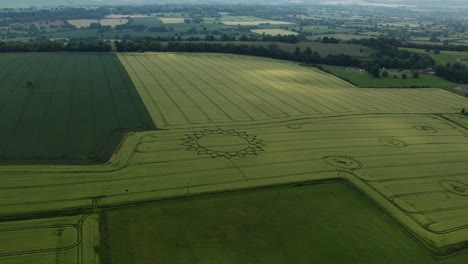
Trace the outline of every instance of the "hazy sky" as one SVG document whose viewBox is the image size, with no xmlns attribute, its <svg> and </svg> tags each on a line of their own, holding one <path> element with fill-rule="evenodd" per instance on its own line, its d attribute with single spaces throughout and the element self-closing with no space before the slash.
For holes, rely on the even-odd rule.
<svg viewBox="0 0 468 264">
<path fill-rule="evenodd" d="M 49 6 L 62 5 L 70 5 L 74 6 L 81 5 L 112 4 L 140 4 L 149 3 L 153 4 L 162 3 L 216 3 L 272 3 L 272 4 L 300 2 L 304 3 L 317 4 L 326 2 L 331 3 L 339 3 L 348 4 L 352 3 L 357 4 L 371 4 L 375 5 L 382 4 L 394 4 L 399 5 L 403 4 L 410 5 L 427 5 L 431 4 L 433 5 L 442 4 L 448 7 L 451 5 L 457 5 L 464 4 L 468 5 L 468 0 L 392 0 L 0 0 L 0 8 L 11 7 Z"/>
</svg>

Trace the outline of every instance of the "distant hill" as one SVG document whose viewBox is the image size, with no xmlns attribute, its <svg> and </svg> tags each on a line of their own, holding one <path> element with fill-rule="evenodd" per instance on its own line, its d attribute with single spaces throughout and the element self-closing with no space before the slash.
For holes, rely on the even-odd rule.
<svg viewBox="0 0 468 264">
<path fill-rule="evenodd" d="M 35 7 L 54 6 L 78 6 L 101 5 L 135 4 L 157 4 L 180 3 L 217 3 L 215 4 L 227 3 L 231 4 L 238 3 L 279 4 L 289 4 L 293 3 L 300 4 L 355 4 L 364 5 L 387 6 L 409 5 L 410 6 L 439 6 L 459 8 L 460 7 L 468 7 L 468 1 L 464 0 L 447 0 L 443 1 L 437 0 L 254 0 L 256 1 L 248 0 L 16 0 L 12 1 L 6 0 L 0 0 L 0 8 L 25 8 L 35 6 Z"/>
</svg>

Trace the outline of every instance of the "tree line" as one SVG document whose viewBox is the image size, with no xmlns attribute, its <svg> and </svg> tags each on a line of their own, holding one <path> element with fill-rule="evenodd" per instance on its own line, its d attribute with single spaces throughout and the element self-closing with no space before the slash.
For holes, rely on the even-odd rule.
<svg viewBox="0 0 468 264">
<path fill-rule="evenodd" d="M 451 64 L 449 63 L 445 65 L 440 65 L 436 67 L 436 75 L 443 78 L 453 82 L 467 84 L 468 82 L 468 69 L 466 65 L 456 62 L 458 63 Z"/>
<path fill-rule="evenodd" d="M 166 45 L 162 45 L 160 41 L 150 38 L 144 38 L 140 39 L 127 40 L 116 42 L 115 45 L 119 52 L 169 51 L 182 52 L 212 52 L 229 53 L 250 55 L 274 58 L 314 64 L 327 64 L 331 65 L 360 67 L 365 69 L 371 73 L 376 77 L 380 76 L 380 68 L 423 69 L 435 66 L 435 61 L 428 55 L 424 54 L 420 54 L 399 50 L 394 42 L 383 40 L 373 40 L 360 43 L 368 47 L 375 51 L 368 57 L 353 57 L 345 54 L 329 55 L 323 56 L 313 51 L 309 48 L 302 50 L 298 47 L 293 52 L 282 49 L 276 44 L 271 44 L 265 48 L 262 44 L 254 45 L 245 45 L 240 41 L 234 44 L 197 42 L 170 42 Z"/>
<path fill-rule="evenodd" d="M 0 42 L 0 52 L 55 52 L 59 51 L 74 52 L 108 52 L 112 50 L 112 46 L 108 43 L 100 41 L 84 42 L 86 41 L 74 41 L 66 42 L 52 41 L 30 42 L 22 42 L 17 41 L 13 42 Z"/>
<path fill-rule="evenodd" d="M 282 49 L 276 44 L 271 44 L 266 47 L 262 45 L 248 45 L 244 44 L 222 43 L 192 42 L 169 42 L 164 45 L 160 42 L 148 38 L 136 40 L 127 40 L 115 42 L 115 46 L 118 52 L 143 52 L 147 51 L 164 52 L 204 52 L 227 53 L 265 57 L 299 62 L 311 64 L 325 64 L 343 66 L 352 66 L 359 67 L 361 63 L 359 59 L 344 54 L 321 56 L 318 52 L 314 52 L 309 48 L 302 50 L 298 47 L 292 52 Z"/>
</svg>

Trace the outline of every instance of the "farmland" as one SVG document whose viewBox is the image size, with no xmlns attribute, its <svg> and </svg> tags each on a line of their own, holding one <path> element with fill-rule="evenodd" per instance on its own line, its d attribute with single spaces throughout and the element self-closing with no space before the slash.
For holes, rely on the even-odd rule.
<svg viewBox="0 0 468 264">
<path fill-rule="evenodd" d="M 458 86 L 458 84 L 448 81 L 437 76 L 426 74 L 420 74 L 418 78 L 412 78 L 412 72 L 407 70 L 387 70 L 388 74 L 388 77 L 375 78 L 367 72 L 351 67 L 342 67 L 326 65 L 322 65 L 323 68 L 334 75 L 346 80 L 360 87 L 367 88 L 388 88 L 395 87 L 393 88 L 416 87 L 428 87 L 448 89 Z M 408 77 L 406 79 L 401 78 L 404 73 Z"/>
<path fill-rule="evenodd" d="M 252 32 L 259 34 L 277 35 L 298 35 L 298 33 L 293 31 L 280 29 L 253 29 Z"/>
<path fill-rule="evenodd" d="M 376 263 L 383 258 L 391 259 L 388 263 L 401 263 L 407 261 L 424 264 L 438 263 L 417 243 L 409 237 L 389 218 L 381 213 L 371 204 L 351 188 L 341 183 L 334 182 L 323 184 L 284 188 L 277 188 L 233 194 L 159 203 L 109 212 L 107 216 L 109 228 L 111 249 L 111 261 L 116 264 L 137 263 L 221 263 L 225 261 L 237 263 L 247 263 L 253 259 L 258 263 L 305 263 L 312 259 L 324 263 Z M 128 243 L 145 250 L 127 253 Z M 191 219 L 191 224 L 187 225 L 180 215 L 185 215 Z M 360 244 L 360 239 L 369 241 L 369 245 Z M 153 244 L 151 248 L 144 246 L 149 243 Z M 155 227 L 148 230 L 148 224 Z M 270 252 L 283 252 L 277 255 Z M 362 226 L 362 222 L 366 222 L 366 227 Z M 356 250 L 363 254 L 355 254 Z M 395 256 L 396 251 L 402 253 Z"/>
<path fill-rule="evenodd" d="M 48 54 L 4 54 L 0 56 L 0 62 L 2 86 L 0 88 L 0 119 L 3 125 L 0 131 L 1 163 L 22 162 L 85 163 L 108 159 L 116 145 L 123 138 L 125 130 L 135 130 L 150 129 L 154 127 L 131 81 L 114 54 L 67 54 L 52 53 Z"/>
<path fill-rule="evenodd" d="M 391 112 L 400 111 L 423 110 L 427 107 L 414 107 L 414 101 L 419 101 L 423 97 L 435 102 L 437 106 L 428 107 L 429 113 L 432 107 L 449 112 L 456 111 L 465 99 L 453 96 L 452 106 L 435 98 L 441 96 L 450 98 L 451 95 L 437 89 L 415 90 L 394 90 L 390 89 L 372 90 L 361 90 L 346 82 L 312 68 L 301 67 L 289 62 L 281 62 L 271 63 L 273 60 L 254 57 L 210 54 L 191 54 L 157 53 L 148 55 L 134 54 L 118 54 L 143 98 L 154 121 L 160 127 L 184 124 L 211 123 L 220 123 L 234 121 L 252 121 L 280 117 L 284 118 L 326 114 L 383 111 Z M 407 101 L 412 106 L 397 104 L 378 104 L 374 101 L 388 96 L 397 102 Z M 196 65 L 203 65 L 202 69 Z"/>
<path fill-rule="evenodd" d="M 184 263 L 217 263 L 221 261 L 270 263 L 282 256 L 296 259 L 296 263 L 328 259 L 376 263 L 379 256 L 397 264 L 409 259 L 414 263 L 467 263 L 467 252 L 452 253 L 463 249 L 468 238 L 466 200 L 467 181 L 465 173 L 468 168 L 464 155 L 468 150 L 468 118 L 458 113 L 468 102 L 465 98 L 439 89 L 362 89 L 317 69 L 277 60 L 239 55 L 191 53 L 135 53 L 78 55 L 58 54 L 5 54 L 18 69 L 22 64 L 48 71 L 44 63 L 30 63 L 56 55 L 59 60 L 90 61 L 84 68 L 88 73 L 75 73 L 76 91 L 93 88 L 103 101 L 95 114 L 117 119 L 111 105 L 130 122 L 107 122 L 105 118 L 96 123 L 111 131 L 123 129 L 124 139 L 108 163 L 83 166 L 39 164 L 0 166 L 1 191 L 0 218 L 11 222 L 0 223 L 0 230 L 7 230 L 12 245 L 21 245 L 18 250 L 7 245 L 0 247 L 0 263 L 18 263 L 22 258 L 27 260 L 63 258 L 65 263 L 98 263 L 100 259 L 114 263 L 166 263 L 169 255 Z M 47 76 L 31 69 L 20 75 L 12 69 L 3 79 L 13 74 L 20 85 L 31 79 L 38 89 L 22 90 L 13 84 L 6 94 L 17 91 L 39 93 L 42 87 L 38 81 Z M 67 131 L 52 127 L 43 140 L 62 140 Z M 68 85 L 63 88 L 59 102 L 70 107 Z M 82 146 L 89 139 L 72 137 L 62 141 Z M 74 123 L 74 117 L 53 117 L 48 122 Z M 76 243 L 76 229 L 82 230 L 82 243 Z M 2 131 L 17 136 L 16 125 Z M 52 68 L 74 73 L 73 66 Z M 111 61 L 104 68 L 94 60 Z M 90 124 L 76 122 L 84 132 Z M 35 236 L 46 236 L 47 244 Z M 129 97 L 137 110 L 131 111 Z M 34 237 L 24 245 L 24 237 Z M 58 78 L 73 79 L 59 73 Z M 36 103 L 44 107 L 54 103 Z M 67 113 L 59 108 L 54 113 Z M 10 105 L 21 106 L 16 100 Z M 256 239 L 244 241 L 250 235 Z M 236 249 L 226 254 L 226 248 Z M 79 109 L 90 109 L 87 104 Z"/>
<path fill-rule="evenodd" d="M 118 25 L 122 25 L 128 23 L 128 19 L 118 18 L 107 18 L 99 20 L 87 19 L 72 20 L 68 20 L 68 23 L 78 28 L 88 28 L 93 23 L 98 23 L 102 25 L 103 26 L 109 26 L 114 27 Z"/>
<path fill-rule="evenodd" d="M 177 24 L 184 23 L 184 18 L 165 17 L 160 17 L 159 19 L 162 23 L 167 24 Z"/>
<path fill-rule="evenodd" d="M 440 65 L 444 65 L 448 63 L 452 63 L 451 64 L 455 63 L 468 64 L 468 52 L 448 51 L 440 51 L 437 54 L 432 51 L 427 52 L 426 50 L 420 49 L 407 48 L 403 48 L 401 49 L 407 50 L 413 52 L 424 54 L 428 54 L 432 57 L 433 57 L 437 64 Z"/>
<path fill-rule="evenodd" d="M 265 25 L 285 25 L 292 24 L 294 23 L 284 21 L 270 20 L 263 19 L 255 17 L 249 16 L 224 16 L 221 18 L 221 22 L 226 25 L 233 26 L 241 25 L 242 26 L 246 26 Z"/>
</svg>

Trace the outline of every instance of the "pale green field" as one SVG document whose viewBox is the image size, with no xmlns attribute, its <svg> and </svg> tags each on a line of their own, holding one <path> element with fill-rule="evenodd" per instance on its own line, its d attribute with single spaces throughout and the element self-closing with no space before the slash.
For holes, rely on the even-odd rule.
<svg viewBox="0 0 468 264">
<path fill-rule="evenodd" d="M 259 34 L 274 35 L 274 36 L 279 35 L 298 35 L 298 33 L 293 31 L 281 29 L 252 29 L 251 32 Z"/>
<path fill-rule="evenodd" d="M 0 263 L 5 264 L 33 263 L 38 264 L 67 263 L 65 264 L 97 264 L 101 263 L 98 249 L 100 245 L 98 218 L 98 214 L 90 214 L 88 215 L 82 215 L 62 217 L 27 220 L 0 223 Z"/>
<path fill-rule="evenodd" d="M 2 192 L 1 215 L 5 216 L 31 212 L 67 209 L 89 209 L 163 198 L 192 195 L 216 191 L 294 182 L 341 178 L 349 181 L 419 238 L 430 249 L 443 254 L 453 250 L 468 237 L 468 231 L 465 226 L 468 216 L 466 208 L 466 180 L 465 172 L 468 168 L 464 155 L 468 150 L 466 130 L 454 122 L 460 122 L 458 115 L 444 116 L 425 114 L 360 114 L 354 115 L 323 118 L 298 119 L 294 121 L 253 123 L 245 122 L 235 122 L 221 126 L 202 125 L 161 131 L 130 134 L 112 163 L 107 166 L 67 167 L 26 166 L 2 168 Z M 456 118 L 452 122 L 445 118 Z"/>
<path fill-rule="evenodd" d="M 293 63 L 255 57 L 214 54 L 203 54 L 149 53 L 147 54 L 119 54 L 120 58 L 138 89 L 155 123 L 161 128 L 177 125 L 216 123 L 265 120 L 279 118 L 294 118 L 336 114 L 367 113 L 424 113 L 449 113 L 458 112 L 467 101 L 463 98 L 438 89 L 360 89 L 342 80 L 313 68 L 302 67 Z"/>
<path fill-rule="evenodd" d="M 439 89 L 360 89 L 318 70 L 299 66 L 293 63 L 255 57 L 220 54 L 160 53 L 118 54 L 159 130 L 127 134 L 124 142 L 110 161 L 102 165 L 80 166 L 51 166 L 41 165 L 0 167 L 0 217 L 5 218 L 65 210 L 95 212 L 120 205 L 132 207 L 135 203 L 280 184 L 335 179 L 341 179 L 349 183 L 394 219 L 413 236 L 436 254 L 445 255 L 463 248 L 468 238 L 467 184 L 468 118 L 457 114 L 462 107 L 468 107 L 467 99 Z M 48 258 L 67 255 L 59 249 L 73 242 L 73 232 L 64 228 L 59 243 L 53 229 L 34 230 L 26 222 L 24 230 L 7 236 L 20 246 L 20 254 L 6 246 L 0 249 L 0 263 L 16 263 L 23 258 L 41 258 L 42 252 L 29 252 L 40 245 L 55 249 Z M 466 263 L 466 255 L 456 256 L 446 256 L 443 263 Z M 97 231 L 90 231 L 92 239 L 85 243 L 99 252 Z M 48 238 L 29 239 L 26 245 L 21 233 L 33 238 L 42 233 Z M 44 220 L 41 226 L 54 226 L 52 218 Z M 89 253 L 92 260 L 78 263 L 95 263 L 96 254 Z"/>
</svg>

